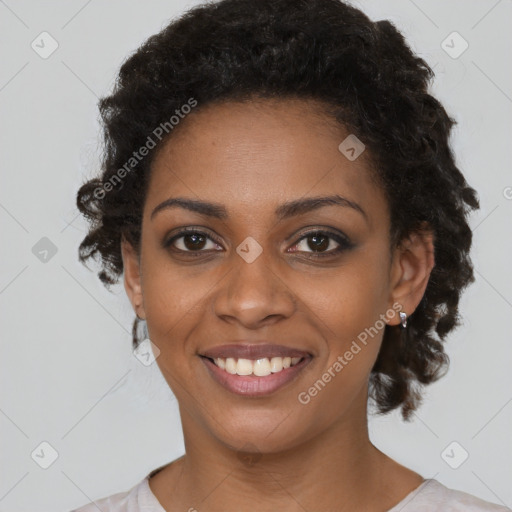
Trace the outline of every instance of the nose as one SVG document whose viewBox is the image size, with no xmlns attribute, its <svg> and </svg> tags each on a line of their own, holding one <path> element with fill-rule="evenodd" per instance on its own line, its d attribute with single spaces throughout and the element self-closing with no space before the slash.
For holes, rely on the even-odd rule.
<svg viewBox="0 0 512 512">
<path fill-rule="evenodd" d="M 255 329 L 273 324 L 289 317 L 293 314 L 296 308 L 296 303 L 293 292 L 284 280 L 279 274 L 278 265 L 272 265 L 265 251 L 252 262 L 246 261 L 235 252 L 233 256 L 232 269 L 221 283 L 221 287 L 215 295 L 214 304 L 215 314 L 224 321 L 234 324 L 238 323 L 248 329 Z"/>
</svg>

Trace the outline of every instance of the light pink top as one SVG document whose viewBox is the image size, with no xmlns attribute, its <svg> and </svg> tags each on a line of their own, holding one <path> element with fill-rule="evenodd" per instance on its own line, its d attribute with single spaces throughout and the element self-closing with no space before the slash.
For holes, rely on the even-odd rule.
<svg viewBox="0 0 512 512">
<path fill-rule="evenodd" d="M 388 512 L 501 512 L 511 512 L 512 509 L 485 501 L 467 493 L 447 488 L 436 479 L 426 479 L 421 485 L 411 492 Z M 140 482 L 128 491 L 119 493 L 103 498 L 74 510 L 72 512 L 114 512 L 166 512 L 149 487 L 149 482 L 150 473 Z"/>
</svg>

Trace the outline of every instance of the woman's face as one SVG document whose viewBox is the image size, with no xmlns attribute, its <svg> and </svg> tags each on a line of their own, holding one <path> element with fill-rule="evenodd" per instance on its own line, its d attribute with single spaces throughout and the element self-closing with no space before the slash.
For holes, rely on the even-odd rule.
<svg viewBox="0 0 512 512">
<path fill-rule="evenodd" d="M 126 288 L 138 315 L 146 319 L 150 338 L 160 351 L 156 361 L 178 400 L 185 432 L 205 432 L 235 450 L 251 444 L 264 453 L 293 447 L 331 428 L 360 428 L 366 420 L 367 382 L 380 348 L 385 323 L 398 324 L 396 301 L 402 297 L 408 308 L 403 281 L 404 264 L 390 252 L 390 218 L 384 194 L 370 176 L 365 152 L 352 161 L 338 147 L 349 134 L 323 117 L 317 104 L 299 100 L 264 101 L 252 104 L 230 103 L 211 105 L 188 116 L 154 161 L 143 217 L 140 268 L 133 253 L 123 246 Z M 205 355 L 250 359 L 250 365 L 228 363 L 230 371 L 267 373 L 271 375 L 237 375 L 213 364 Z M 202 206 L 197 211 L 178 205 L 158 206 L 176 197 Z M 278 371 L 288 354 L 302 358 L 298 365 Z M 194 227 L 200 234 L 178 234 L 184 229 Z M 338 202 L 313 199 L 338 197 Z"/>
</svg>

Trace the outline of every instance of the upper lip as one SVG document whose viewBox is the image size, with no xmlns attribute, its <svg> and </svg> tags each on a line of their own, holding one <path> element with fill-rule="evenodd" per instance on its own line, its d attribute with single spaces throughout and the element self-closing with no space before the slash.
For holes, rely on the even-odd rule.
<svg viewBox="0 0 512 512">
<path fill-rule="evenodd" d="M 276 344 L 266 343 L 246 344 L 227 344 L 214 347 L 201 352 L 200 355 L 209 358 L 232 358 L 257 359 L 277 357 L 307 357 L 311 355 L 309 352 L 295 348 Z"/>
</svg>

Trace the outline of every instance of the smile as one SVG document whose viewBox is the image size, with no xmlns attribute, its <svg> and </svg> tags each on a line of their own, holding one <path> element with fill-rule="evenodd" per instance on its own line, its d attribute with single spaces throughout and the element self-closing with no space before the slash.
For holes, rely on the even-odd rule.
<svg viewBox="0 0 512 512">
<path fill-rule="evenodd" d="M 282 357 L 262 358 L 255 360 L 241 358 L 237 359 L 233 358 L 219 358 L 213 359 L 214 364 L 229 374 L 243 376 L 254 375 L 260 377 L 264 377 L 274 373 L 278 373 L 299 363 L 304 358 L 298 357 Z"/>
<path fill-rule="evenodd" d="M 256 360 L 228 358 L 218 358 L 212 359 L 204 356 L 200 357 L 214 381 L 229 392 L 247 397 L 261 397 L 273 394 L 297 378 L 305 367 L 311 362 L 312 356 L 308 355 L 304 357 L 283 357 L 261 358 Z"/>
</svg>

